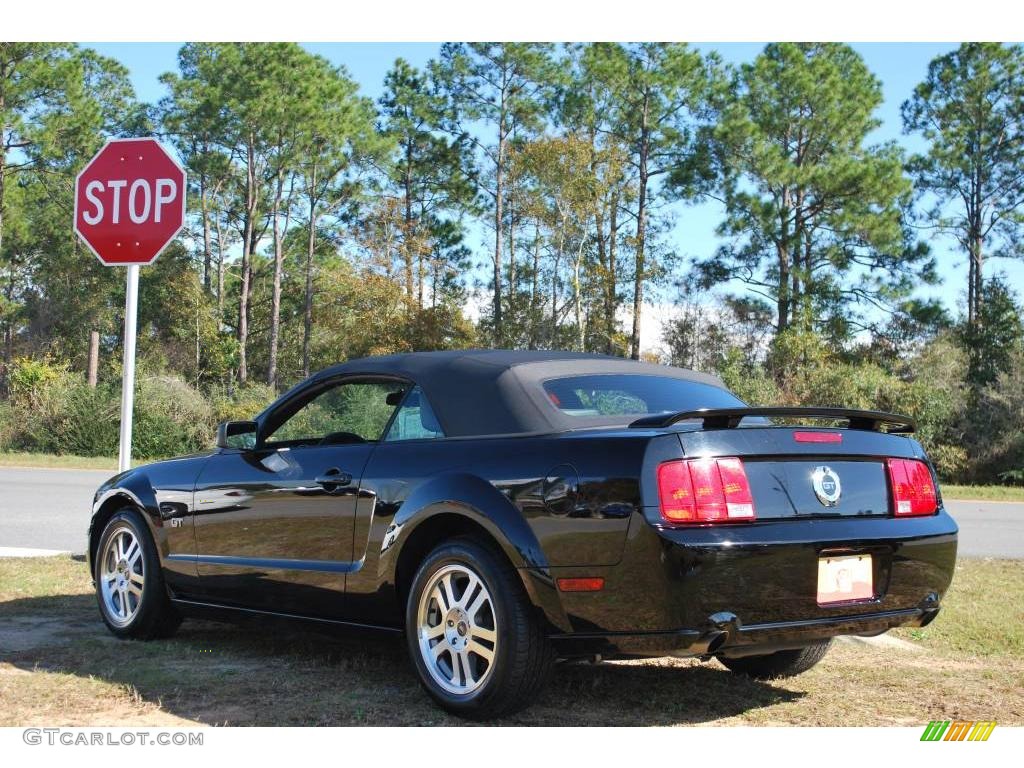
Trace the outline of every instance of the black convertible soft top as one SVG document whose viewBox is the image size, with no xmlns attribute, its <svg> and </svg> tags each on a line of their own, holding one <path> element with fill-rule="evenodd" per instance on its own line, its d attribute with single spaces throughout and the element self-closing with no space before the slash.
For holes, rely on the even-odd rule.
<svg viewBox="0 0 1024 768">
<path fill-rule="evenodd" d="M 562 413 L 545 395 L 542 385 L 544 380 L 571 375 L 602 374 L 646 374 L 687 380 L 724 388 L 720 378 L 703 373 L 604 355 L 571 352 L 490 350 L 455 350 L 432 352 L 419 352 L 355 359 L 323 370 L 311 377 L 314 382 L 346 375 L 393 376 L 412 381 L 421 386 L 448 437 L 550 433 L 595 426 L 628 425 L 629 417 L 603 417 L 583 418 Z M 294 389 L 282 397 L 287 400 L 295 393 Z"/>
</svg>

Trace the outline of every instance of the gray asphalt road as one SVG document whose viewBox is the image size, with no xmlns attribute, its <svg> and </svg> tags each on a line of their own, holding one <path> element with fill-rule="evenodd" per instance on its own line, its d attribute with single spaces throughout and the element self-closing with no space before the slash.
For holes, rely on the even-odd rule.
<svg viewBox="0 0 1024 768">
<path fill-rule="evenodd" d="M 107 471 L 0 468 L 0 547 L 39 548 L 79 553 L 84 552 L 90 505 L 95 490 L 112 472 Z M 1024 503 L 948 501 L 947 505 L 960 527 L 959 553 L 964 556 L 1024 558 Z"/>
<path fill-rule="evenodd" d="M 87 528 L 93 496 L 98 486 L 115 472 L 111 471 L 47 469 L 0 468 L 0 547 L 39 548 L 83 553 L 85 549 Z"/>
<path fill-rule="evenodd" d="M 996 502 L 947 500 L 946 505 L 959 526 L 958 553 L 963 556 L 1007 558 L 1024 558 L 1024 503 L 1012 502 Z"/>
</svg>

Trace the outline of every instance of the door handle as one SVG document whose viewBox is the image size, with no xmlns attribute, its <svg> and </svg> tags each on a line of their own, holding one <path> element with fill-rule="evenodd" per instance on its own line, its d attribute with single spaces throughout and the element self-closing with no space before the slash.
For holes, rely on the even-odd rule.
<svg viewBox="0 0 1024 768">
<path fill-rule="evenodd" d="M 315 482 L 323 487 L 327 492 L 332 493 L 343 487 L 350 485 L 352 481 L 352 475 L 337 468 L 332 468 L 327 470 L 324 474 L 316 478 Z"/>
</svg>

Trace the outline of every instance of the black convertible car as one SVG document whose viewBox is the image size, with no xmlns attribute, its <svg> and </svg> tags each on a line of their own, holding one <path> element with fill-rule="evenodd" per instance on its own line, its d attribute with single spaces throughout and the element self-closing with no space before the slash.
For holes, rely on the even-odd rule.
<svg viewBox="0 0 1024 768">
<path fill-rule="evenodd" d="M 762 678 L 794 675 L 816 664 L 837 634 L 875 635 L 900 625 L 924 626 L 935 617 L 954 570 L 958 527 L 943 508 L 935 474 L 906 417 L 878 412 L 815 408 L 749 408 L 707 374 L 601 356 L 550 352 L 453 351 L 354 360 L 320 372 L 282 396 L 253 421 L 222 423 L 213 452 L 142 466 L 112 478 L 96 494 L 87 547 L 101 614 L 113 634 L 133 638 L 168 636 L 185 616 L 286 616 L 329 625 L 403 633 L 425 689 L 446 709 L 467 717 L 491 717 L 530 703 L 557 658 L 679 655 L 717 658 L 731 670 Z"/>
</svg>

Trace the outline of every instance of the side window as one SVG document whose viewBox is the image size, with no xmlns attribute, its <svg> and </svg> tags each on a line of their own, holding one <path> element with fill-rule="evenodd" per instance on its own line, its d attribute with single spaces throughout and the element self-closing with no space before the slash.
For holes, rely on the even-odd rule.
<svg viewBox="0 0 1024 768">
<path fill-rule="evenodd" d="M 397 441 L 417 439 L 433 439 L 445 437 L 443 431 L 421 388 L 417 386 L 412 389 L 400 408 L 384 441 Z"/>
<path fill-rule="evenodd" d="M 268 445 L 340 444 L 370 442 L 379 440 L 391 416 L 405 391 L 405 387 L 399 383 L 358 381 L 340 383 L 318 394 L 276 428 L 265 440 Z"/>
</svg>

